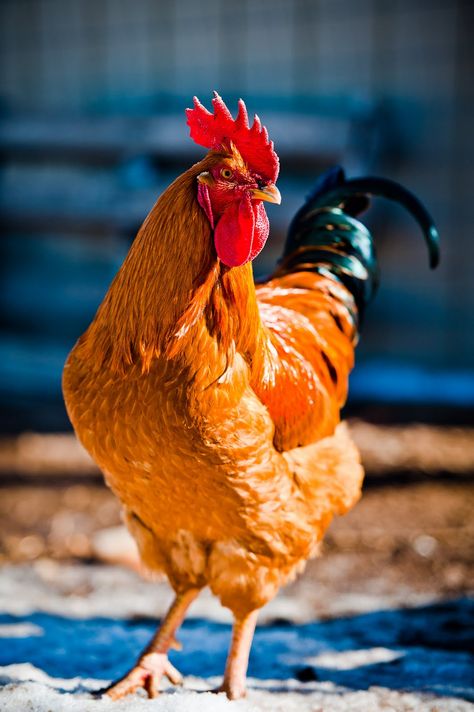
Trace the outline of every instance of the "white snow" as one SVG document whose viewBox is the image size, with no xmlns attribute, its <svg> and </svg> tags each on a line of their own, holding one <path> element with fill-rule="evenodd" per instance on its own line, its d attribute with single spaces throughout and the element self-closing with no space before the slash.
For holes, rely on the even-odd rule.
<svg viewBox="0 0 474 712">
<path fill-rule="evenodd" d="M 41 627 L 31 623 L 19 623 L 17 624 L 0 624 L 0 638 L 18 638 L 37 637 L 43 635 L 43 630 Z"/>
<path fill-rule="evenodd" d="M 328 652 L 303 659 L 303 664 L 325 668 L 339 670 L 351 670 L 363 665 L 367 665 L 376 663 L 389 662 L 403 657 L 404 653 L 383 648 L 373 648 L 340 652 Z"/>
<path fill-rule="evenodd" d="M 101 616 L 123 619 L 137 616 L 160 617 L 166 612 L 172 599 L 172 594 L 168 583 L 160 581 L 146 581 L 136 573 L 120 566 L 101 565 L 93 566 L 60 563 L 44 559 L 31 564 L 3 566 L 0 572 L 0 611 L 13 615 L 25 615 L 37 611 L 43 611 L 78 618 Z M 369 592 L 340 593 L 337 597 L 323 596 L 326 608 L 320 614 L 341 616 L 383 609 L 387 610 L 406 605 L 414 606 L 434 602 L 435 596 L 415 593 L 403 584 L 389 593 L 375 589 Z M 258 623 L 267 623 L 279 618 L 301 623 L 312 621 L 315 617 L 314 606 L 310 604 L 313 597 L 309 585 L 297 597 L 282 590 L 277 597 L 261 610 Z M 221 606 L 208 590 L 204 590 L 189 611 L 188 618 L 206 618 L 213 621 L 228 623 L 232 620 L 230 612 Z"/>
<path fill-rule="evenodd" d="M 48 560 L 40 560 L 32 565 L 3 566 L 0 575 L 0 611 L 14 615 L 25 615 L 37 611 L 41 611 L 81 618 L 100 616 L 123 618 L 138 616 L 160 617 L 165 614 L 172 600 L 172 592 L 168 583 L 160 581 L 146 581 L 134 572 L 119 566 L 97 566 L 69 565 Z M 283 618 L 301 623 L 314 619 L 314 611 L 308 603 L 282 593 L 262 610 L 259 618 L 260 622 Z M 221 606 L 208 590 L 204 590 L 189 611 L 188 618 L 205 618 L 215 621 L 229 623 L 233 621 L 229 611 Z"/>
<path fill-rule="evenodd" d="M 0 712 L 7 712 L 416 712 L 468 712 L 474 710 L 474 706 L 467 702 L 446 698 L 437 698 L 411 693 L 401 693 L 375 687 L 363 692 L 346 691 L 330 683 L 299 683 L 293 680 L 284 683 L 280 680 L 249 680 L 249 691 L 246 699 L 234 702 L 229 702 L 223 694 L 214 694 L 207 691 L 217 683 L 215 679 L 203 680 L 195 678 L 187 678 L 185 686 L 173 691 L 166 690 L 158 699 L 148 700 L 142 696 L 134 695 L 117 702 L 102 698 L 96 699 L 90 693 L 103 685 L 105 681 L 73 679 L 67 680 L 51 677 L 29 664 L 0 667 L 0 681 L 12 680 L 0 692 Z"/>
</svg>

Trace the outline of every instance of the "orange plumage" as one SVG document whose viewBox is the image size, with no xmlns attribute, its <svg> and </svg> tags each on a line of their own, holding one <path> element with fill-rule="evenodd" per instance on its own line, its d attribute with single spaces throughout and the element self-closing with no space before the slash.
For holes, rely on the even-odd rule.
<svg viewBox="0 0 474 712">
<path fill-rule="evenodd" d="M 256 609 L 268 602 L 314 553 L 334 514 L 344 514 L 359 498 L 363 473 L 356 449 L 338 415 L 347 395 L 347 376 L 353 364 L 356 331 L 354 298 L 348 289 L 329 274 L 304 269 L 286 270 L 282 266 L 266 284 L 254 286 L 251 261 L 229 268 L 217 257 L 210 218 L 197 195 L 198 182 L 204 174 L 208 187 L 216 184 L 215 171 L 224 164 L 230 172 L 242 170 L 242 158 L 234 144 L 211 153 L 181 176 L 162 194 L 144 223 L 92 323 L 71 352 L 64 370 L 63 387 L 68 412 L 78 437 L 103 471 L 105 479 L 122 503 L 127 523 L 147 568 L 165 572 L 180 601 L 207 585 L 236 616 L 236 628 L 223 686 L 230 698 L 243 694 L 246 663 Z M 170 617 L 134 669 L 109 692 L 117 698 L 143 684 L 150 691 L 149 681 L 169 672 L 163 662 L 181 617 Z"/>
</svg>

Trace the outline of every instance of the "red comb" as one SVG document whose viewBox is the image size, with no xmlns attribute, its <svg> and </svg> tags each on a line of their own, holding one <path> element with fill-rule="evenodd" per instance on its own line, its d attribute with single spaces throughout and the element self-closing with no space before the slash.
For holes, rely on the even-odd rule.
<svg viewBox="0 0 474 712">
<path fill-rule="evenodd" d="M 200 102 L 197 97 L 193 97 L 194 109 L 186 109 L 187 123 L 190 128 L 191 138 L 198 144 L 210 149 L 218 150 L 233 143 L 249 167 L 263 178 L 272 182 L 276 181 L 279 170 L 279 162 L 278 157 L 274 150 L 273 142 L 269 140 L 267 130 L 261 123 L 259 118 L 255 114 L 253 126 L 249 127 L 247 110 L 243 99 L 238 100 L 238 117 L 234 120 L 223 100 L 215 91 L 212 101 L 214 113 L 210 113 Z"/>
</svg>

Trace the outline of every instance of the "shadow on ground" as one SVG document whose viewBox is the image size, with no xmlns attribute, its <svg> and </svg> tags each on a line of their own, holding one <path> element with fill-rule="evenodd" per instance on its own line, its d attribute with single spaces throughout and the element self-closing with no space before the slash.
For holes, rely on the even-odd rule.
<svg viewBox="0 0 474 712">
<path fill-rule="evenodd" d="M 416 608 L 383 611 L 297 626 L 283 619 L 257 629 L 248 673 L 252 678 L 281 680 L 283 685 L 274 691 L 285 692 L 285 680 L 296 678 L 301 682 L 328 681 L 351 689 L 364 690 L 374 686 L 474 699 L 474 682 L 472 671 L 474 601 L 462 599 Z M 43 613 L 22 616 L 0 615 L 0 637 L 4 638 L 0 653 L 0 665 L 28 662 L 51 676 L 64 679 L 73 677 L 114 679 L 123 673 L 148 641 L 155 627 L 154 622 L 148 619 L 115 620 L 104 618 L 74 619 Z M 198 619 L 186 622 L 180 634 L 183 652 L 170 654 L 182 673 L 206 678 L 222 674 L 230 633 L 229 625 Z"/>
</svg>

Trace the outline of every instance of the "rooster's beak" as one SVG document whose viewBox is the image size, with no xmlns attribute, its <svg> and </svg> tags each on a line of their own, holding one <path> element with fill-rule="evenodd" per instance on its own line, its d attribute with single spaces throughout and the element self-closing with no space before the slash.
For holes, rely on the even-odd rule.
<svg viewBox="0 0 474 712">
<path fill-rule="evenodd" d="M 210 173 L 206 171 L 199 174 L 197 177 L 198 182 L 202 184 L 206 185 L 210 187 L 213 187 L 214 183 L 214 181 Z"/>
<path fill-rule="evenodd" d="M 278 189 L 275 185 L 270 183 L 261 189 L 253 189 L 250 191 L 252 198 L 277 204 L 279 205 L 281 202 L 281 195 Z"/>
</svg>

